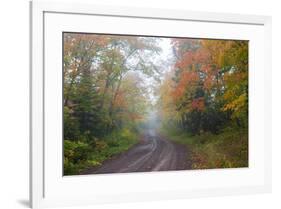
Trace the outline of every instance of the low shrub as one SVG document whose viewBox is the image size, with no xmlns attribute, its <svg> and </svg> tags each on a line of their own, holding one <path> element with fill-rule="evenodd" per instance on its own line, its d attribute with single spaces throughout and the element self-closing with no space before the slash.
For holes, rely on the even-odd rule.
<svg viewBox="0 0 281 209">
<path fill-rule="evenodd" d="M 101 166 L 102 162 L 110 158 L 114 155 L 122 152 L 128 150 L 132 146 L 138 142 L 137 137 L 138 139 L 138 133 L 134 132 L 129 129 L 121 129 L 123 130 L 116 131 L 108 135 L 102 139 L 95 138 L 88 142 L 83 141 L 78 141 L 64 140 L 64 175 L 72 175 L 81 173 L 84 170 L 90 167 Z"/>
<path fill-rule="evenodd" d="M 218 134 L 214 134 L 207 132 L 201 133 L 203 134 L 193 136 L 185 133 L 178 130 L 170 130 L 166 128 L 161 130 L 161 133 L 165 135 L 170 139 L 178 143 L 186 145 L 191 152 L 192 168 L 195 169 L 225 168 L 248 167 L 248 132 L 245 130 L 231 129 L 229 128 L 224 130 Z"/>
</svg>

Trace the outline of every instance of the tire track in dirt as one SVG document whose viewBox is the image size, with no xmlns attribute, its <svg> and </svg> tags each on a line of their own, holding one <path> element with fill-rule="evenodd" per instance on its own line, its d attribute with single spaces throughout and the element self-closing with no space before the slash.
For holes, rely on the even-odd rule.
<svg viewBox="0 0 281 209">
<path fill-rule="evenodd" d="M 191 161 L 189 160 L 190 154 L 188 150 L 185 146 L 177 144 L 156 133 L 156 131 L 152 129 L 148 129 L 139 143 L 127 151 L 116 156 L 111 159 L 107 160 L 99 167 L 88 169 L 81 174 L 92 174 L 115 173 L 141 172 L 154 171 L 182 170 L 191 169 Z"/>
</svg>

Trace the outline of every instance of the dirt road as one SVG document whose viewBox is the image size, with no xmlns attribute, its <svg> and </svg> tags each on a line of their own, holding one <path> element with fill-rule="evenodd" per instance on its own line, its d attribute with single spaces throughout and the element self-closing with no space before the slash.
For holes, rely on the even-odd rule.
<svg viewBox="0 0 281 209">
<path fill-rule="evenodd" d="M 152 129 L 147 131 L 142 138 L 140 142 L 127 151 L 121 154 L 116 156 L 111 159 L 104 162 L 103 165 L 98 168 L 89 169 L 82 174 L 107 173 L 120 173 L 135 172 L 158 171 L 176 170 L 191 169 L 191 162 L 188 162 L 189 154 L 186 148 L 182 145 L 176 144 L 170 141 L 159 135 Z"/>
</svg>

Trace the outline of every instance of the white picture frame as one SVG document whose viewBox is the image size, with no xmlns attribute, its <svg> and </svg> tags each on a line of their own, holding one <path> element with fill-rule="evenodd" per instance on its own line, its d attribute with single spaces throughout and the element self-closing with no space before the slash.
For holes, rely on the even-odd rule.
<svg viewBox="0 0 281 209">
<path fill-rule="evenodd" d="M 271 17 L 262 16 L 183 11 L 178 11 L 158 9 L 147 9 L 116 7 L 107 7 L 94 5 L 51 2 L 35 2 L 30 3 L 31 25 L 30 37 L 31 41 L 30 51 L 31 57 L 30 68 L 30 128 L 30 202 L 32 208 L 39 208 L 51 206 L 63 206 L 115 202 L 125 202 L 183 198 L 271 192 Z M 62 52 L 56 48 L 61 44 L 54 34 L 58 34 L 62 31 L 95 32 L 116 33 L 124 28 L 143 23 L 148 26 L 143 33 L 151 35 L 180 36 L 187 36 L 184 30 L 177 29 L 183 24 L 191 24 L 195 31 L 188 36 L 197 37 L 224 38 L 248 38 L 253 44 L 251 50 L 256 50 L 251 57 L 250 68 L 254 67 L 259 70 L 250 74 L 250 92 L 260 92 L 252 94 L 252 101 L 256 101 L 256 105 L 250 104 L 251 115 L 250 125 L 250 143 L 252 156 L 249 168 L 245 169 L 198 170 L 177 172 L 122 174 L 91 176 L 64 177 L 57 175 L 61 172 L 60 167 L 52 164 L 57 159 L 61 163 L 57 156 L 62 155 L 56 147 L 56 143 L 61 143 L 60 133 L 52 130 L 52 126 L 47 124 L 55 123 L 55 117 L 60 117 L 62 112 L 56 112 L 56 103 L 50 100 L 59 98 L 61 91 L 56 94 L 56 86 L 62 80 L 47 69 L 56 69 L 56 64 L 60 65 L 61 59 L 59 54 L 52 53 L 56 51 Z M 190 188 L 184 183 L 177 186 L 171 179 L 181 179 L 190 177 Z M 112 21 L 118 21 L 122 29 L 109 29 L 107 26 L 113 23 Z M 94 29 L 90 27 L 90 22 L 102 22 L 105 26 Z M 135 34 L 140 28 L 132 27 L 124 34 Z M 73 23 L 78 19 L 84 21 L 83 26 Z M 165 26 L 175 27 L 174 32 L 169 32 Z M 129 187 L 132 182 L 137 182 L 136 188 Z M 69 190 L 77 190 L 80 194 L 67 192 Z M 51 156 L 49 147 L 54 146 L 54 150 Z M 94 191 L 86 188 L 95 185 Z M 202 33 L 202 25 L 207 29 Z M 114 188 L 121 187 L 120 192 Z M 232 37 L 228 34 L 233 30 Z M 55 62 L 54 67 L 49 61 Z M 53 117 L 50 111 L 56 113 Z M 256 138 L 257 144 L 251 138 Z M 208 184 L 209 179 L 213 184 Z M 50 84 L 50 76 L 53 78 Z M 53 137 L 53 140 L 45 140 Z M 60 60 L 57 63 L 54 59 Z M 219 33 L 217 29 L 222 29 Z M 259 122 L 259 118 L 264 119 Z"/>
</svg>

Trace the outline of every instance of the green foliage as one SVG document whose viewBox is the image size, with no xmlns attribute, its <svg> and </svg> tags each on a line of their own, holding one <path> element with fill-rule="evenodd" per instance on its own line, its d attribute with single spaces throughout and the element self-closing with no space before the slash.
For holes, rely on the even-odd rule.
<svg viewBox="0 0 281 209">
<path fill-rule="evenodd" d="M 105 160 L 116 154 L 126 150 L 136 143 L 138 131 L 142 127 L 157 128 L 160 124 L 176 128 L 183 137 L 181 141 L 187 141 L 194 145 L 194 161 L 198 162 L 195 167 L 202 168 L 206 165 L 210 167 L 220 166 L 225 167 L 243 164 L 244 160 L 235 159 L 225 152 L 233 153 L 227 146 L 229 145 L 235 150 L 236 144 L 242 143 L 244 147 L 236 147 L 244 150 L 248 125 L 248 41 L 183 39 L 171 39 L 174 55 L 173 67 L 167 66 L 157 57 L 161 49 L 158 44 L 160 38 L 129 36 L 64 33 L 64 69 L 63 73 L 64 89 L 63 95 L 64 149 L 64 171 L 66 175 L 79 173 L 89 166 L 98 166 Z M 229 132 L 225 131 L 225 127 L 232 127 L 234 135 L 228 136 Z M 155 112 L 154 119 L 148 117 Z M 211 165 L 211 160 L 215 163 Z"/>
<path fill-rule="evenodd" d="M 96 137 L 101 138 L 116 130 L 127 127 L 138 126 L 142 121 L 148 105 L 147 89 L 141 85 L 142 81 L 139 75 L 156 78 L 159 74 L 158 67 L 155 63 L 154 59 L 161 49 L 158 46 L 158 39 L 142 37 L 120 36 L 85 34 L 64 33 L 64 138 L 74 141 L 81 141 L 81 137 L 89 141 Z M 138 73 L 129 73 L 134 71 Z"/>
<path fill-rule="evenodd" d="M 64 109 L 64 138 L 67 139 L 78 139 L 80 135 L 79 125 L 79 121 L 74 117 L 72 116 L 71 111 L 68 107 L 65 106 Z"/>
<path fill-rule="evenodd" d="M 220 111 L 215 107 L 208 106 L 202 114 L 201 123 L 202 121 L 201 127 L 204 132 L 210 132 L 214 134 L 218 134 L 225 126 L 229 121 L 229 117 L 227 113 Z"/>
<path fill-rule="evenodd" d="M 231 126 L 235 126 L 243 129 L 247 128 L 248 120 L 248 41 L 214 40 L 182 39 L 173 39 L 173 47 L 176 58 L 173 71 L 165 79 L 159 90 L 160 97 L 158 103 L 163 123 L 164 125 L 167 121 L 176 123 L 180 129 L 198 136 L 203 132 L 210 132 L 214 134 L 220 133 L 226 127 Z"/>
<path fill-rule="evenodd" d="M 68 33 L 64 33 L 64 70 L 63 74 L 64 84 L 64 110 L 63 114 L 64 130 L 64 171 L 66 175 L 73 174 L 77 174 L 87 167 L 100 165 L 104 160 L 109 158 L 113 155 L 128 149 L 131 146 L 136 143 L 139 126 L 144 123 L 144 118 L 147 113 L 148 101 L 148 91 L 142 84 L 143 81 L 139 75 L 157 78 L 159 74 L 158 67 L 155 63 L 154 59 L 161 49 L 158 46 L 158 39 L 142 37 L 84 34 Z M 138 73 L 130 73 L 134 71 Z"/>
<path fill-rule="evenodd" d="M 199 135 L 194 136 L 186 133 L 178 129 L 165 128 L 161 129 L 161 133 L 165 135 L 170 139 L 178 143 L 186 145 L 191 152 L 192 168 L 195 169 L 225 168 L 248 167 L 248 134 L 247 130 L 242 130 L 230 128 L 225 129 L 219 134 L 213 134 L 209 132 L 205 132 Z"/>
<path fill-rule="evenodd" d="M 77 141 L 79 142 L 75 142 L 68 140 L 64 140 L 64 174 L 66 175 L 75 173 L 76 171 L 81 169 L 86 165 L 88 156 L 90 154 L 91 150 L 91 146 L 89 146 L 89 144 L 83 142 Z"/>
<path fill-rule="evenodd" d="M 89 167 L 93 167 L 101 165 L 104 160 L 108 159 L 114 155 L 125 151 L 138 142 L 138 133 L 130 130 L 131 129 L 125 129 L 116 131 L 106 136 L 102 139 L 98 139 L 96 138 L 90 142 L 85 142 L 69 140 L 64 140 L 64 175 L 71 175 L 78 174 Z"/>
</svg>

